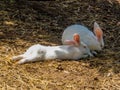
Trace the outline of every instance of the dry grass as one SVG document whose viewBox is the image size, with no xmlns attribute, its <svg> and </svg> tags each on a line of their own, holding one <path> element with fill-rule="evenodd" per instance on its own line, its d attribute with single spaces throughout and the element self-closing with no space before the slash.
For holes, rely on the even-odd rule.
<svg viewBox="0 0 120 90">
<path fill-rule="evenodd" d="M 111 3 L 105 0 L 97 0 L 97 2 L 86 0 L 73 0 L 71 1 L 62 1 L 42 2 L 44 1 L 39 2 L 40 8 L 30 7 L 33 5 L 20 5 L 22 6 L 14 5 L 7 5 L 0 1 L 0 9 L 1 7 L 0 14 L 0 89 L 3 90 L 120 90 L 120 23 L 120 5 L 113 2 Z M 63 31 L 67 26 L 75 23 L 79 23 L 85 25 L 91 29 L 93 28 L 93 23 L 96 19 L 104 31 L 105 44 L 105 48 L 100 54 L 93 58 L 89 58 L 76 61 L 74 60 L 50 60 L 32 63 L 28 63 L 23 65 L 18 65 L 13 61 L 11 59 L 12 56 L 17 55 L 22 53 L 30 46 L 34 44 L 39 43 L 45 45 L 61 45 L 61 35 Z"/>
</svg>

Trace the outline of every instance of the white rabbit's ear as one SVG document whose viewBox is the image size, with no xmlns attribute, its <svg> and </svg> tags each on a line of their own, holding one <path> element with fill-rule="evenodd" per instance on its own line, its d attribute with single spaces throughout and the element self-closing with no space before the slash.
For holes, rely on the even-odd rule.
<svg viewBox="0 0 120 90">
<path fill-rule="evenodd" d="M 73 40 L 65 40 L 64 44 L 65 43 L 67 45 L 72 45 L 79 46 L 80 44 L 80 38 L 79 34 L 75 33 L 73 36 Z"/>
<path fill-rule="evenodd" d="M 103 32 L 99 25 L 95 22 L 94 23 L 94 32 L 96 36 L 99 41 L 103 38 Z"/>
<path fill-rule="evenodd" d="M 75 45 L 77 43 L 73 40 L 65 40 L 64 44 L 65 43 L 67 45 Z"/>
<path fill-rule="evenodd" d="M 76 42 L 75 45 L 78 46 L 80 45 L 80 37 L 78 33 L 75 33 L 73 36 L 74 41 Z"/>
</svg>

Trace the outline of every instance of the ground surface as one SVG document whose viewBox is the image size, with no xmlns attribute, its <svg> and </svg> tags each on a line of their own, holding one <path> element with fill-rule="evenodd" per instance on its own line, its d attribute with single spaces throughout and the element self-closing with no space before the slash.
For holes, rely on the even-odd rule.
<svg viewBox="0 0 120 90">
<path fill-rule="evenodd" d="M 32 2 L 25 4 L 5 4 L 2 2 L 0 2 L 0 90 L 120 90 L 120 5 L 115 3 L 110 0 L 108 1 L 104 0 L 96 0 L 97 2 L 90 0 L 73 0 L 69 1 L 54 1 L 50 2 L 46 1 L 37 2 Z M 61 45 L 61 35 L 63 31 L 67 26 L 75 23 L 79 23 L 86 26 L 92 30 L 94 21 L 97 21 L 100 25 L 104 32 L 105 46 L 104 50 L 98 55 L 96 57 L 79 60 L 78 61 L 72 60 L 51 60 L 39 62 L 23 64 L 24 65 L 18 65 L 13 61 L 11 59 L 12 56 L 17 55 L 22 53 L 30 46 L 34 44 L 39 43 L 45 45 Z"/>
</svg>

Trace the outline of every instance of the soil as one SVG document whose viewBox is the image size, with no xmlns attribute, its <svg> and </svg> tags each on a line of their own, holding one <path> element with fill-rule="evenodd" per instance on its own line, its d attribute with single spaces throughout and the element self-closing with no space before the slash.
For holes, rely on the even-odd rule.
<svg viewBox="0 0 120 90">
<path fill-rule="evenodd" d="M 0 90 L 120 90 L 120 7 L 119 0 L 66 0 L 64 1 L 58 0 L 54 1 L 29 1 L 24 3 L 4 2 L 0 1 Z M 26 49 L 32 45 L 37 44 L 48 45 L 52 46 L 57 45 L 61 45 L 61 36 L 65 28 L 70 25 L 76 23 L 81 24 L 87 27 L 91 30 L 93 29 L 93 24 L 95 20 L 101 27 L 104 33 L 104 37 L 105 45 L 104 49 L 95 57 L 78 60 L 49 60 L 31 63 L 28 63 L 21 65 L 16 64 L 16 62 L 11 60 L 12 57 L 16 55 L 22 54 Z"/>
</svg>

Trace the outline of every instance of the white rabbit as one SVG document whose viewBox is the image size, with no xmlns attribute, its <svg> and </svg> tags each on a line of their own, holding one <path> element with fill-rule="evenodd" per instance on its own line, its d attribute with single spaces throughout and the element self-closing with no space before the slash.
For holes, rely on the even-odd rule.
<svg viewBox="0 0 120 90">
<path fill-rule="evenodd" d="M 75 25 L 77 24 L 69 26 L 64 30 L 64 31 L 62 35 L 62 43 L 65 44 L 64 41 L 67 40 L 72 40 L 72 37 L 74 33 L 78 33 L 81 37 L 81 41 L 85 43 L 91 51 L 97 50 L 98 51 L 102 50 L 102 49 L 104 46 L 103 36 L 103 32 L 99 26 L 95 21 L 94 24 L 94 33 L 89 30 L 89 29 L 84 26 L 80 25 Z"/>
<path fill-rule="evenodd" d="M 65 43 L 69 45 L 53 46 L 46 46 L 38 44 L 36 45 L 31 46 L 25 53 L 21 55 L 15 56 L 11 59 L 15 60 L 21 60 L 17 63 L 19 64 L 23 64 L 23 63 L 36 61 L 53 59 L 77 59 L 84 58 L 88 56 L 93 56 L 90 52 L 89 48 L 82 42 L 80 42 L 80 37 L 77 33 L 73 35 L 74 40 L 66 40 Z"/>
</svg>

